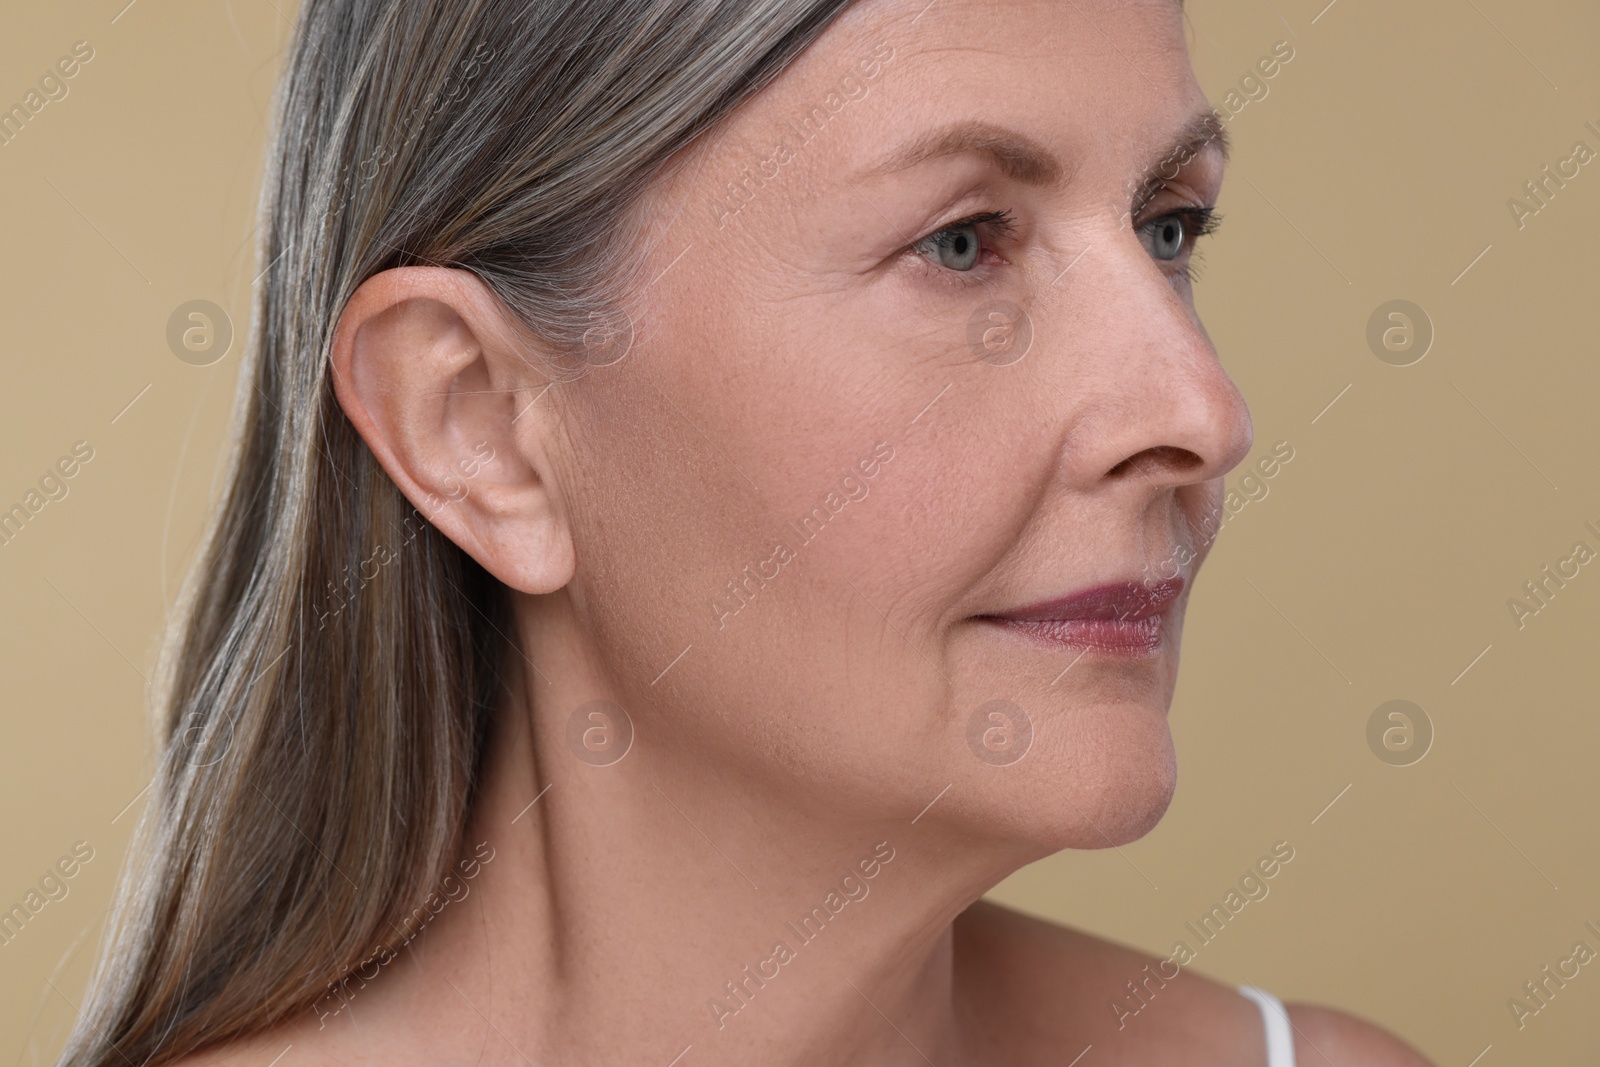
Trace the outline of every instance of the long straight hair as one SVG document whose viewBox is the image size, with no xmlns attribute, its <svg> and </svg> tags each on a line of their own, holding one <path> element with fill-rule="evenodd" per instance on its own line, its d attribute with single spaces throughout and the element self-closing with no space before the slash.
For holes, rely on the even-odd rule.
<svg viewBox="0 0 1600 1067">
<path fill-rule="evenodd" d="M 327 352 L 338 314 L 359 283 L 383 270 L 415 263 L 468 269 L 492 287 L 522 327 L 556 351 L 574 348 L 599 315 L 614 312 L 637 256 L 633 210 L 666 163 L 775 78 L 852 0 L 304 0 L 278 96 L 257 256 L 263 270 L 239 381 L 228 483 L 174 614 L 154 687 L 161 760 L 123 872 L 86 1004 L 59 1063 L 62 1067 L 160 1066 L 207 1046 L 266 1028 L 311 1005 L 362 962 L 405 943 L 405 922 L 457 859 L 499 685 L 509 602 L 504 588 L 407 504 L 335 401 Z"/>
</svg>

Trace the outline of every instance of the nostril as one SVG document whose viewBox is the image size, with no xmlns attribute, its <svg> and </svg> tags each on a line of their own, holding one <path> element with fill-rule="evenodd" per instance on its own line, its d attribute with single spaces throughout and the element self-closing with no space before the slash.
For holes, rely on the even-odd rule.
<svg viewBox="0 0 1600 1067">
<path fill-rule="evenodd" d="M 1192 451 L 1176 446 L 1157 446 L 1145 449 L 1121 461 L 1107 472 L 1107 477 L 1118 477 L 1131 473 L 1148 475 L 1163 467 L 1170 472 L 1181 473 L 1203 466 L 1204 460 Z"/>
</svg>

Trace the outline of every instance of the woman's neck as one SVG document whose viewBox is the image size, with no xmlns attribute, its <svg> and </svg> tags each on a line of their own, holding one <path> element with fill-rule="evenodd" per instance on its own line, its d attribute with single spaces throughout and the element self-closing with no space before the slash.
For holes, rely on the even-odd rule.
<svg viewBox="0 0 1600 1067">
<path fill-rule="evenodd" d="M 403 957 L 366 987 L 382 994 L 349 1001 L 353 1027 L 399 1034 L 416 1035 L 440 1054 L 461 1047 L 461 1033 L 488 1033 L 483 1062 L 694 1064 L 959 1064 L 967 1061 L 955 990 L 952 921 L 1013 866 L 916 810 L 892 819 L 843 813 L 817 798 L 786 795 L 756 776 L 710 770 L 657 726 L 641 721 L 626 756 L 605 767 L 573 756 L 563 713 L 608 690 L 594 665 L 545 630 L 536 673 L 512 667 L 507 700 L 486 760 L 484 780 L 462 851 L 480 861 Z"/>
</svg>

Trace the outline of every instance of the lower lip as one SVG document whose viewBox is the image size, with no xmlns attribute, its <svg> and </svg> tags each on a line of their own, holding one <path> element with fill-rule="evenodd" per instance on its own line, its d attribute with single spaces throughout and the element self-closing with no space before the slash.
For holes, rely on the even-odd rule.
<svg viewBox="0 0 1600 1067">
<path fill-rule="evenodd" d="M 1092 619 L 1023 621 L 991 618 L 983 620 L 1016 632 L 1023 636 L 1058 647 L 1074 648 L 1116 656 L 1135 657 L 1150 656 L 1160 651 L 1163 643 L 1163 621 L 1166 615 L 1160 612 L 1135 620 Z"/>
</svg>

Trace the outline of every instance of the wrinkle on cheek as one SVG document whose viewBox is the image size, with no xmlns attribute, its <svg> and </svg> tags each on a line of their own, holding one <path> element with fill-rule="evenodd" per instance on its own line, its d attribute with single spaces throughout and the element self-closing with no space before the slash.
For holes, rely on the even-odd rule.
<svg viewBox="0 0 1600 1067">
<path fill-rule="evenodd" d="M 826 233 L 840 224 L 830 216 L 814 217 L 797 208 L 788 219 L 753 219 L 742 235 L 735 235 L 732 242 L 722 244 L 725 269 L 721 272 L 727 282 L 772 301 L 806 299 L 824 295 L 838 295 L 863 284 L 863 276 L 878 263 L 863 264 L 850 261 L 842 250 L 831 249 Z"/>
<path fill-rule="evenodd" d="M 873 700 L 880 700 L 886 679 L 912 680 L 929 674 L 930 659 L 944 673 L 941 648 L 920 637 L 894 598 L 886 598 L 882 592 L 863 587 L 861 596 L 840 582 L 848 597 L 841 610 L 848 636 L 844 643 L 845 681 L 847 693 L 868 695 Z M 920 647 L 928 660 L 918 653 Z"/>
<path fill-rule="evenodd" d="M 703 257 L 687 275 L 686 292 L 677 295 L 676 303 L 738 315 L 759 314 L 763 307 L 782 305 L 817 293 L 818 289 L 802 248 L 786 227 L 753 221 L 738 232 L 723 234 L 690 250 L 685 258 Z"/>
</svg>

